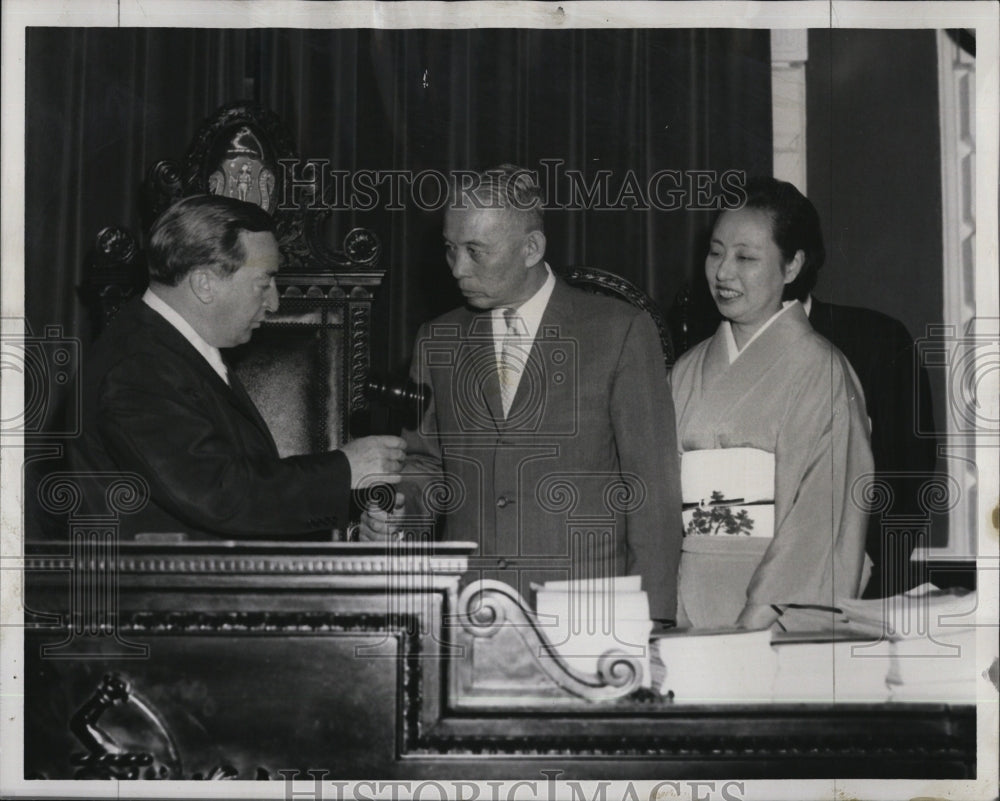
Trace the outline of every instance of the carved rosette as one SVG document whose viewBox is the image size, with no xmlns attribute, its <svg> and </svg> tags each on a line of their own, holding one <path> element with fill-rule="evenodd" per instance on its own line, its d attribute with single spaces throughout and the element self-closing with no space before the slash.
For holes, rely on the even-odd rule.
<svg viewBox="0 0 1000 801">
<path fill-rule="evenodd" d="M 343 251 L 352 264 L 374 267 L 378 263 L 381 252 L 381 244 L 375 234 L 365 228 L 354 228 L 345 235 L 343 242 Z"/>
<path fill-rule="evenodd" d="M 148 171 L 144 188 L 147 221 L 148 225 L 167 208 L 190 192 L 186 190 L 181 174 L 181 167 L 173 160 L 166 159 L 156 162 Z"/>
<path fill-rule="evenodd" d="M 112 225 L 102 228 L 95 238 L 85 290 L 86 299 L 93 307 L 100 320 L 104 323 L 113 318 L 123 304 L 143 287 L 145 282 L 137 243 L 134 237 L 124 228 Z"/>
</svg>

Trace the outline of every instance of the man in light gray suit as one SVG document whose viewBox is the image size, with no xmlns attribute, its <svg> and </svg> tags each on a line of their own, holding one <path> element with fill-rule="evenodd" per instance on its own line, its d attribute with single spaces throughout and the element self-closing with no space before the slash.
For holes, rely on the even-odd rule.
<svg viewBox="0 0 1000 801">
<path fill-rule="evenodd" d="M 621 301 L 572 288 L 554 274 L 544 259 L 546 242 L 539 189 L 530 171 L 508 165 L 480 174 L 472 186 L 452 191 L 444 222 L 446 260 L 467 304 L 425 325 L 419 331 L 411 369 L 412 379 L 431 388 L 429 403 L 417 427 L 403 432 L 408 451 L 393 513 L 371 510 L 362 518 L 362 538 L 387 538 L 416 520 L 441 520 L 438 537 L 479 542 L 478 557 L 470 561 L 475 576 L 505 580 L 527 596 L 531 582 L 641 573 L 654 619 L 673 619 L 681 532 L 679 470 L 673 409 L 658 331 L 649 315 Z"/>
</svg>

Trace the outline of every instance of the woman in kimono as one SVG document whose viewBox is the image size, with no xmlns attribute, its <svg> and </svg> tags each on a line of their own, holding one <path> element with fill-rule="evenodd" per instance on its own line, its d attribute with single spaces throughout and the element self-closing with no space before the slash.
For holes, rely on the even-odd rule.
<svg viewBox="0 0 1000 801">
<path fill-rule="evenodd" d="M 858 597 L 861 587 L 867 512 L 852 501 L 852 486 L 873 470 L 863 392 L 845 356 L 811 328 L 801 302 L 782 298 L 809 292 L 825 256 L 817 211 L 791 184 L 768 178 L 749 181 L 745 207 L 722 213 L 715 224 L 705 267 L 708 286 L 724 319 L 714 336 L 689 351 L 676 363 L 671 376 L 681 454 L 685 529 L 679 579 L 679 626 L 811 629 L 830 627 L 830 610 L 840 598 Z"/>
</svg>

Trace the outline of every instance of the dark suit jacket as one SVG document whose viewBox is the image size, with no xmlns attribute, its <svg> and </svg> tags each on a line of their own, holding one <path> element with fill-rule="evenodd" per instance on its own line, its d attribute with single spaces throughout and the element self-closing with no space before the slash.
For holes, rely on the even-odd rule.
<svg viewBox="0 0 1000 801">
<path fill-rule="evenodd" d="M 124 306 L 84 359 L 82 436 L 72 450 L 74 469 L 88 472 L 132 471 L 147 481 L 151 500 L 141 511 L 122 517 L 121 533 L 164 532 L 206 533 L 231 537 L 280 538 L 346 526 L 349 500 L 350 466 L 342 452 L 280 458 L 267 427 L 240 384 L 227 385 L 208 363 L 172 325 L 138 298 Z M 107 512 L 99 492 L 88 500 L 93 512 Z"/>
<path fill-rule="evenodd" d="M 893 489 L 894 505 L 889 511 L 895 515 L 917 512 L 917 495 L 920 483 L 935 470 L 936 454 L 930 387 L 926 371 L 915 363 L 914 342 L 902 322 L 874 310 L 825 303 L 813 297 L 809 318 L 813 328 L 843 352 L 860 379 L 872 427 L 871 442 L 876 474 L 881 474 Z M 882 558 L 883 541 L 880 515 L 871 515 L 866 548 L 875 565 L 866 596 L 877 597 L 886 586 L 887 570 L 895 570 L 898 577 L 906 577 L 913 542 L 902 552 L 891 553 L 888 564 Z"/>
<path fill-rule="evenodd" d="M 413 379 L 431 387 L 431 401 L 417 429 L 403 431 L 409 447 L 402 487 L 408 496 L 407 512 L 426 519 L 443 512 L 443 536 L 452 540 L 473 540 L 481 547 L 472 563 L 485 576 L 508 581 L 528 597 L 529 582 L 578 577 L 587 572 L 641 573 L 654 618 L 673 618 L 676 606 L 676 576 L 681 538 L 679 466 L 673 406 L 657 330 L 648 315 L 622 302 L 586 293 L 557 280 L 534 342 L 508 417 L 503 418 L 490 315 L 465 308 L 455 310 L 420 328 L 411 371 Z"/>
</svg>

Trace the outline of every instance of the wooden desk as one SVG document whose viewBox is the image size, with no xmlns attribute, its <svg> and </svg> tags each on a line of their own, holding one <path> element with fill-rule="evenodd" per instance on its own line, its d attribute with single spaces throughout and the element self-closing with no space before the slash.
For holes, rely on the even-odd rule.
<svg viewBox="0 0 1000 801">
<path fill-rule="evenodd" d="M 27 552 L 25 777 L 136 776 L 191 778 L 222 770 L 243 779 L 284 777 L 286 771 L 326 771 L 326 779 L 405 778 L 546 779 L 542 771 L 561 771 L 560 779 L 783 778 L 958 778 L 975 776 L 976 708 L 938 705 L 783 705 L 682 707 L 639 687 L 635 663 L 626 658 L 608 660 L 604 677 L 578 675 L 550 654 L 514 590 L 492 582 L 460 587 L 471 543 L 377 545 L 351 543 L 297 545 L 257 543 L 120 544 L 81 539 L 74 545 L 30 545 Z"/>
</svg>

